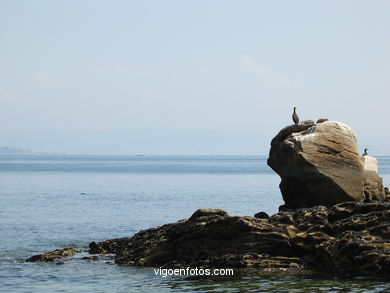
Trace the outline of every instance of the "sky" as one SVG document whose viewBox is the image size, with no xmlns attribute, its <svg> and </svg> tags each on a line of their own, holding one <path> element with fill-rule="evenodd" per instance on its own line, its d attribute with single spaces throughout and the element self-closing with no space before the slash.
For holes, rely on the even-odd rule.
<svg viewBox="0 0 390 293">
<path fill-rule="evenodd" d="M 291 123 L 292 108 L 296 106 L 301 120 L 327 118 L 345 123 L 353 128 L 358 138 L 359 150 L 368 148 L 373 155 L 390 155 L 389 125 L 390 119 L 390 1 L 252 1 L 202 0 L 88 1 L 60 0 L 56 1 L 0 0 L 0 146 L 28 148 L 36 151 L 93 154 L 268 154 L 270 141 L 281 128 Z"/>
</svg>

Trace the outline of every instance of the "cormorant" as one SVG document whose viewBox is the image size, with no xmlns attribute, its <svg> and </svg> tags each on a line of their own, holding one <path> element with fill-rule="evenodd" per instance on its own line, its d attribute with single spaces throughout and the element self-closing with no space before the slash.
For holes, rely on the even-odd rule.
<svg viewBox="0 0 390 293">
<path fill-rule="evenodd" d="M 363 156 L 364 156 L 368 155 L 367 150 L 369 149 L 364 149 L 364 151 Z"/>
<path fill-rule="evenodd" d="M 293 110 L 292 118 L 294 123 L 297 124 L 299 123 L 299 117 L 296 112 L 296 107 L 294 107 L 294 112 Z"/>
</svg>

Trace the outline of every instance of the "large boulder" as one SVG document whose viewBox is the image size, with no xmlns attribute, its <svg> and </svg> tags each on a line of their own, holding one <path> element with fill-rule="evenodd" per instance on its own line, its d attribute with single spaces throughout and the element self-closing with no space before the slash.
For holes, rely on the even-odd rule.
<svg viewBox="0 0 390 293">
<path fill-rule="evenodd" d="M 271 142 L 270 152 L 267 164 L 281 176 L 280 188 L 287 208 L 309 207 L 319 205 L 328 206 L 347 201 L 356 201 L 360 202 L 364 200 L 363 184 L 364 172 L 363 162 L 358 153 L 357 139 L 353 130 L 348 126 L 339 122 L 323 119 L 316 123 L 310 120 L 302 122 L 296 125 L 291 125 L 282 129 Z"/>
</svg>

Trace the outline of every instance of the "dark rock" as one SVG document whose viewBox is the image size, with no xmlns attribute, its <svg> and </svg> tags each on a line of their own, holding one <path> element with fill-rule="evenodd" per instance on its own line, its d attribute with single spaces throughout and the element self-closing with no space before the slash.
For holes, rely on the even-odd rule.
<svg viewBox="0 0 390 293">
<path fill-rule="evenodd" d="M 190 220 L 194 220 L 201 217 L 210 216 L 219 216 L 223 217 L 228 215 L 229 214 L 225 211 L 220 209 L 198 209 L 190 218 Z"/>
<path fill-rule="evenodd" d="M 389 202 L 390 202 L 390 190 L 386 187 L 384 188 L 385 192 L 385 197 L 384 201 Z"/>
<path fill-rule="evenodd" d="M 292 249 L 291 250 L 291 254 L 297 256 L 306 257 L 310 254 L 314 253 L 317 245 L 332 238 L 331 226 L 328 220 L 328 209 L 323 206 L 318 206 L 316 207 L 299 209 L 294 211 L 286 211 L 280 212 L 270 217 L 270 223 L 284 230 L 289 237 Z"/>
<path fill-rule="evenodd" d="M 332 223 L 332 229 L 335 234 L 340 234 L 346 231 L 360 231 L 381 225 L 390 224 L 390 209 L 385 210 L 377 211 L 370 212 L 366 214 L 356 214 L 347 218 L 341 219 L 336 221 Z"/>
<path fill-rule="evenodd" d="M 269 256 L 270 267 L 275 267 L 270 262 L 277 263 L 275 256 L 285 257 L 289 256 L 290 246 L 288 236 L 280 229 L 269 223 L 268 220 L 251 217 L 243 217 L 231 216 L 222 210 L 198 210 L 187 220 L 182 221 L 139 232 L 130 238 L 122 239 L 118 243 L 117 239 L 106 241 L 101 243 L 91 242 L 90 246 L 93 252 L 100 252 L 107 251 L 116 253 L 116 260 L 118 264 L 146 266 L 161 266 L 174 263 L 182 265 L 200 265 L 207 262 L 210 266 L 218 265 L 224 258 L 229 258 L 233 267 L 265 267 L 267 256 Z M 287 257 L 283 262 L 283 267 L 287 266 Z M 261 258 L 252 256 L 261 254 Z M 291 262 L 297 263 L 295 257 Z M 281 264 L 282 257 L 278 260 Z M 291 267 L 297 267 L 293 263 Z"/>
<path fill-rule="evenodd" d="M 266 213 L 264 212 L 259 212 L 254 215 L 255 218 L 264 219 L 268 219 L 269 217 L 270 216 Z"/>
<path fill-rule="evenodd" d="M 289 211 L 294 211 L 295 209 L 289 206 L 284 204 L 284 205 L 279 206 L 278 210 L 280 211 L 278 212 Z"/>
<path fill-rule="evenodd" d="M 324 207 L 318 207 L 307 209 L 300 209 L 294 212 L 280 212 L 269 219 L 271 223 L 283 229 L 289 237 L 294 255 L 300 255 L 305 267 L 310 267 L 317 270 L 324 271 L 341 276 L 353 277 L 358 276 L 365 276 L 389 278 L 390 264 L 390 204 L 381 202 L 371 203 L 345 202 L 328 209 Z"/>
<path fill-rule="evenodd" d="M 312 121 L 304 121 L 297 125 L 291 125 L 283 128 L 271 142 L 271 148 L 267 164 L 281 176 L 280 188 L 286 205 L 284 209 L 290 209 L 320 205 L 328 206 L 347 201 L 363 201 L 363 163 L 358 153 L 356 136 L 351 128 L 341 123 L 333 121 L 327 121 L 317 124 Z"/>
<path fill-rule="evenodd" d="M 359 214 L 367 214 L 371 212 L 387 210 L 390 210 L 390 203 L 375 202 L 371 203 L 344 202 L 344 203 L 338 204 L 329 209 L 329 220 L 332 222 L 342 219 L 348 218 L 354 215 Z"/>
<path fill-rule="evenodd" d="M 65 248 L 63 249 L 55 250 L 51 252 L 43 254 L 35 255 L 31 257 L 26 260 L 28 262 L 52 262 L 58 259 L 75 255 L 77 251 L 73 248 Z"/>
<path fill-rule="evenodd" d="M 265 270 L 288 270 L 311 269 L 341 276 L 371 276 L 388 278 L 390 246 L 390 204 L 378 202 L 374 203 L 344 202 L 329 208 L 322 206 L 280 212 L 266 219 L 230 216 L 223 210 L 198 210 L 190 219 L 139 232 L 132 237 L 110 240 L 100 243 L 94 243 L 91 247 L 109 247 L 100 251 L 116 252 L 115 262 L 122 265 L 157 266 L 170 268 L 188 266 L 224 268 L 241 268 Z"/>
<path fill-rule="evenodd" d="M 322 206 L 280 212 L 266 219 L 231 216 L 221 210 L 198 210 L 188 219 L 142 231 L 129 238 L 123 238 L 91 243 L 91 247 L 98 247 L 99 252 L 107 251 L 115 254 L 115 262 L 122 265 L 149 266 L 156 266 L 170 268 L 188 266 L 223 268 L 242 268 L 264 270 L 297 270 L 305 268 L 342 276 L 367 276 L 388 278 L 390 246 L 390 203 L 377 202 L 373 203 L 345 202 L 329 208 Z"/>
<path fill-rule="evenodd" d="M 304 209 L 299 209 L 294 212 L 294 220 L 295 224 L 300 230 L 310 232 L 316 231 L 329 232 L 330 226 L 328 219 L 328 215 L 329 211 L 326 207 L 322 206 L 318 206 L 310 208 Z"/>
<path fill-rule="evenodd" d="M 326 121 L 329 121 L 329 119 L 325 118 L 319 118 L 316 122 L 317 124 L 322 123 Z"/>
<path fill-rule="evenodd" d="M 129 238 L 116 238 L 118 239 L 113 239 L 100 242 L 91 242 L 89 245 L 89 253 L 92 254 L 114 254 L 118 252 L 116 251 L 123 249 L 126 245 L 129 240 Z"/>
<path fill-rule="evenodd" d="M 294 216 L 294 212 L 288 211 L 282 211 L 278 213 L 274 215 L 273 215 L 269 218 L 269 222 L 274 225 L 281 225 L 283 226 L 287 224 L 287 225 L 291 225 L 295 223 Z"/>
<path fill-rule="evenodd" d="M 246 253 L 242 254 L 227 254 L 210 258 L 206 260 L 201 260 L 192 265 L 195 266 L 203 267 L 224 268 L 239 268 L 254 269 L 266 271 L 287 271 L 303 269 L 304 267 L 302 261 L 299 257 L 273 256 L 268 254 Z M 165 266 L 168 268 L 173 268 L 172 263 Z"/>
<path fill-rule="evenodd" d="M 114 254 L 116 263 L 121 265 L 150 266 L 169 268 L 196 267 L 225 268 L 240 268 L 270 271 L 277 270 L 294 270 L 307 269 L 344 277 L 364 276 L 390 278 L 390 203 L 379 202 L 361 203 L 353 201 L 341 203 L 329 208 L 322 206 L 279 212 L 267 219 L 263 218 L 232 216 L 222 210 L 203 209 L 197 211 L 188 219 L 141 231 L 130 237 L 90 243 L 90 253 Z M 51 261 L 61 257 L 73 255 L 77 251 L 69 249 L 57 250 L 47 254 L 32 257 L 28 261 Z M 95 260 L 96 256 L 84 259 Z"/>
<path fill-rule="evenodd" d="M 318 248 L 317 254 L 322 266 L 339 276 L 345 276 L 350 277 L 365 276 L 389 278 L 390 266 L 390 245 L 389 238 L 384 239 L 373 235 L 369 232 L 376 229 L 370 229 L 359 231 L 345 231 L 338 237 L 320 244 Z M 381 226 L 382 229 L 387 229 L 387 236 L 389 225 Z"/>
</svg>

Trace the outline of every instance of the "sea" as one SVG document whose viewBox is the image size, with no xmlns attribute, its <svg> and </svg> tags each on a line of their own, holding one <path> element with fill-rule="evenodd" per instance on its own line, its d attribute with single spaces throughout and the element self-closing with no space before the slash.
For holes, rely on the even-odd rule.
<svg viewBox="0 0 390 293">
<path fill-rule="evenodd" d="M 230 215 L 251 216 L 258 212 L 263 211 L 271 215 L 277 212 L 283 201 L 278 186 L 281 179 L 266 164 L 267 157 L 261 156 L 109 156 L 43 155 L 0 155 L 0 292 L 7 292 L 390 292 L 390 283 L 379 280 L 363 278 L 343 279 L 307 274 L 281 273 L 250 273 L 235 271 L 233 276 L 156 276 L 153 268 L 128 267 L 115 265 L 113 259 L 107 256 L 95 261 L 82 259 L 88 252 L 81 252 L 73 258 L 65 259 L 58 263 L 28 263 L 23 260 L 33 255 L 71 246 L 81 251 L 87 251 L 89 242 L 129 236 L 138 231 L 189 217 L 199 208 L 217 208 L 226 210 Z M 379 168 L 385 184 L 390 185 L 390 157 L 378 157 Z"/>
</svg>

